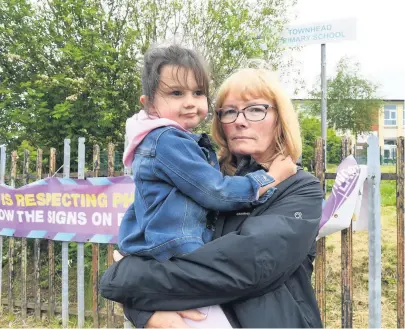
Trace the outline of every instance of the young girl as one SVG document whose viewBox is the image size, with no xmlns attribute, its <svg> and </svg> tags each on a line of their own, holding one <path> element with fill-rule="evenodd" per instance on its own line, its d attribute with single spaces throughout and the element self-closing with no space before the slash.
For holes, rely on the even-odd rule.
<svg viewBox="0 0 405 329">
<path fill-rule="evenodd" d="M 213 235 L 215 216 L 218 211 L 228 211 L 246 208 L 252 205 L 265 202 L 275 191 L 274 186 L 296 172 L 296 166 L 289 157 L 284 161 L 277 159 L 270 168 L 271 176 L 261 169 L 242 177 L 223 176 L 220 171 L 216 155 L 206 134 L 196 135 L 189 132 L 194 128 L 206 117 L 208 110 L 208 89 L 209 79 L 206 67 L 203 61 L 194 51 L 175 45 L 166 47 L 151 48 L 145 55 L 142 79 L 142 95 L 139 100 L 145 108 L 126 121 L 126 131 L 129 138 L 129 145 L 125 151 L 123 159 L 126 166 L 132 165 L 136 189 L 134 202 L 122 220 L 119 232 L 119 249 L 125 253 L 152 257 L 160 261 L 189 253 L 210 241 Z M 219 306 L 211 306 L 200 311 L 208 315 L 205 321 L 199 323 L 188 320 L 188 324 L 193 326 L 212 327 L 232 327 Z"/>
<path fill-rule="evenodd" d="M 124 153 L 123 161 L 126 166 L 132 165 L 136 189 L 134 203 L 136 220 L 130 220 L 128 215 L 123 217 L 119 232 L 119 249 L 125 253 L 149 256 L 163 262 L 172 257 L 189 253 L 211 240 L 213 235 L 213 223 L 217 211 L 229 211 L 245 208 L 252 204 L 263 203 L 275 192 L 275 184 L 295 173 L 295 164 L 285 161 L 276 172 L 271 172 L 272 177 L 262 170 L 251 173 L 244 177 L 223 176 L 220 171 L 216 155 L 206 134 L 196 135 L 189 132 L 207 117 L 208 103 L 207 99 L 209 79 L 206 66 L 201 58 L 193 51 L 177 45 L 153 48 L 145 54 L 142 81 L 143 94 L 139 99 L 145 109 L 127 120 L 126 131 L 129 138 L 129 145 Z"/>
</svg>

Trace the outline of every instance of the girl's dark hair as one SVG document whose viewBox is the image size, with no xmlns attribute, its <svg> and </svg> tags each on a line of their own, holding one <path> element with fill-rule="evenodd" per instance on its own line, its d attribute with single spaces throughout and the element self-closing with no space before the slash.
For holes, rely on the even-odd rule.
<svg viewBox="0 0 405 329">
<path fill-rule="evenodd" d="M 209 96 L 209 73 L 208 66 L 205 61 L 196 51 L 174 44 L 167 46 L 156 46 L 149 49 L 144 56 L 144 62 L 142 76 L 142 94 L 148 97 L 148 102 L 153 102 L 154 96 L 159 87 L 160 75 L 162 67 L 166 65 L 171 65 L 180 67 L 186 69 L 184 73 L 186 75 L 190 69 L 194 73 L 197 84 L 200 87 L 207 97 Z M 177 70 L 176 77 L 179 78 L 180 70 Z M 187 79 L 187 75 L 183 78 Z"/>
</svg>

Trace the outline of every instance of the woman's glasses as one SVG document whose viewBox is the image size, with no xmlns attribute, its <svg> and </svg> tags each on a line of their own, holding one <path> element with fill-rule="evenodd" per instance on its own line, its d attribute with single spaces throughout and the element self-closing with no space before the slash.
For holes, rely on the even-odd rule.
<svg viewBox="0 0 405 329">
<path fill-rule="evenodd" d="M 243 114 L 246 120 L 255 122 L 256 121 L 261 121 L 266 117 L 268 108 L 277 108 L 273 105 L 265 104 L 258 104 L 254 105 L 251 105 L 241 110 L 238 110 L 234 108 L 228 107 L 230 108 L 222 108 L 217 111 L 217 114 L 219 118 L 221 123 L 227 124 L 232 123 L 236 121 L 240 113 L 244 113 Z"/>
</svg>

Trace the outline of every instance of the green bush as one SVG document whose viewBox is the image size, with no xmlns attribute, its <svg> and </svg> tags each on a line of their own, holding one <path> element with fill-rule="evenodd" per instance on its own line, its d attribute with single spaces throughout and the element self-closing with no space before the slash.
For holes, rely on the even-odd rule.
<svg viewBox="0 0 405 329">
<path fill-rule="evenodd" d="M 317 138 L 321 136 L 321 123 L 318 118 L 304 115 L 301 114 L 299 118 L 300 120 L 301 132 L 303 141 L 302 164 L 310 171 L 314 171 L 315 147 L 315 143 Z M 337 136 L 335 130 L 329 128 L 327 132 L 327 162 L 332 164 L 336 164 L 340 163 L 341 143 L 341 138 Z"/>
</svg>

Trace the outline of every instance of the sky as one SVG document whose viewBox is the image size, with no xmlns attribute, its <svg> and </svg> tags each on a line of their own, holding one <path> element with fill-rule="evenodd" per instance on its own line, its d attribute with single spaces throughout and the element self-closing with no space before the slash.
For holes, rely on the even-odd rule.
<svg viewBox="0 0 405 329">
<path fill-rule="evenodd" d="M 348 18 L 357 18 L 357 40 L 326 44 L 326 76 L 333 76 L 338 60 L 344 56 L 348 56 L 360 62 L 362 73 L 370 80 L 380 85 L 379 96 L 385 99 L 405 99 L 405 39 L 404 35 L 405 29 L 405 0 L 306 0 L 299 0 L 292 13 L 296 18 L 291 20 L 290 25 L 296 25 Z M 317 44 L 304 46 L 300 51 L 291 51 L 295 64 L 294 69 L 301 70 L 301 77 L 305 82 L 306 86 L 312 87 L 321 71 L 321 46 Z M 295 87 L 291 83 L 288 89 L 291 95 Z M 301 92 L 297 97 L 305 97 L 307 93 Z"/>
</svg>

